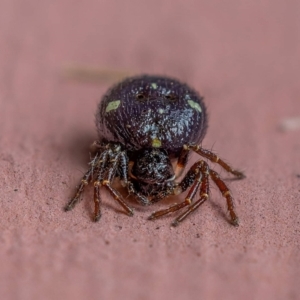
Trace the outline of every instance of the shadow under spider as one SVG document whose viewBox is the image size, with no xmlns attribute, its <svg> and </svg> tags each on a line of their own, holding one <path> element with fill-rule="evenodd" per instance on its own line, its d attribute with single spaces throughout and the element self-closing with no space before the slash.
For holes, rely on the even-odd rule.
<svg viewBox="0 0 300 300">
<path fill-rule="evenodd" d="M 91 150 L 91 146 L 93 142 L 97 139 L 96 137 L 96 133 L 94 134 L 83 132 L 84 131 L 74 134 L 73 133 L 68 136 L 69 140 L 69 141 L 66 142 L 67 147 L 66 152 L 68 156 L 69 157 L 70 157 L 72 162 L 72 166 L 74 166 L 74 169 L 78 169 L 80 165 L 84 165 L 84 169 L 83 171 L 84 173 L 86 167 L 90 161 L 92 155 Z"/>
</svg>

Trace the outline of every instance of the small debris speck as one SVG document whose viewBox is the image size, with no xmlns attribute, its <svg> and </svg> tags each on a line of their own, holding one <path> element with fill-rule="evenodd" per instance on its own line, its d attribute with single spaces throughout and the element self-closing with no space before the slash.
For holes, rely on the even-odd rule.
<svg viewBox="0 0 300 300">
<path fill-rule="evenodd" d="M 300 117 L 295 117 L 293 118 L 286 118 L 282 120 L 281 121 L 279 125 L 279 129 L 282 131 L 288 131 L 299 130 L 300 128 Z"/>
</svg>

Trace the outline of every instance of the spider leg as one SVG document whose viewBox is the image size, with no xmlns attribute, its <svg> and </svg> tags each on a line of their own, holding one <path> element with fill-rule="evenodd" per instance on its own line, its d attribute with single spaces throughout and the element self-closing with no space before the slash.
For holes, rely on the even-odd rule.
<svg viewBox="0 0 300 300">
<path fill-rule="evenodd" d="M 106 187 L 115 200 L 121 205 L 129 216 L 133 216 L 134 213 L 132 208 L 129 206 L 127 204 L 123 199 L 121 195 L 115 189 L 111 187 L 111 185 L 109 181 L 104 180 L 102 184 Z"/>
<path fill-rule="evenodd" d="M 198 200 L 189 206 L 188 209 L 173 221 L 172 226 L 177 226 L 181 222 L 190 214 L 194 211 L 208 199 L 209 189 L 209 168 L 208 164 L 204 161 L 200 161 L 201 165 L 200 171 L 202 174 L 200 190 L 200 196 L 199 200 Z"/>
<path fill-rule="evenodd" d="M 220 177 L 218 173 L 212 170 L 209 170 L 209 172 L 210 176 L 221 192 L 224 198 L 225 197 L 226 199 L 228 208 L 231 220 L 231 222 L 234 226 L 238 226 L 239 225 L 239 221 L 237 216 L 234 210 L 234 206 L 233 199 L 231 195 L 231 193 L 229 189 L 222 179 Z"/>
<path fill-rule="evenodd" d="M 198 145 L 184 145 L 184 147 L 183 148 L 187 150 L 192 150 L 201 156 L 206 158 L 213 162 L 218 164 L 228 172 L 232 174 L 238 178 L 238 179 L 242 179 L 246 177 L 242 172 L 234 169 L 215 154 L 211 151 L 206 149 L 204 149 Z"/>
<path fill-rule="evenodd" d="M 190 150 L 183 147 L 179 155 L 176 166 L 175 171 L 175 179 L 179 178 L 181 176 L 184 169 L 186 165 L 188 160 L 188 156 L 190 152 Z"/>
<path fill-rule="evenodd" d="M 79 202 L 81 194 L 82 194 L 85 188 L 90 182 L 95 171 L 95 167 L 97 163 L 98 156 L 97 154 L 93 160 L 92 160 L 90 164 L 91 166 L 87 172 L 84 175 L 81 180 L 81 182 L 77 189 L 77 190 L 74 197 L 71 199 L 65 207 L 64 209 L 65 211 L 69 211 L 73 209 L 75 205 Z"/>
<path fill-rule="evenodd" d="M 94 202 L 95 206 L 94 215 L 94 221 L 98 221 L 101 216 L 101 206 L 100 187 L 102 186 L 106 187 L 115 200 L 124 208 L 128 215 L 133 215 L 133 211 L 124 201 L 122 197 L 111 185 L 117 173 L 125 183 L 125 185 L 128 185 L 128 160 L 126 152 L 121 150 L 120 145 L 114 144 L 110 144 L 102 145 L 98 142 L 96 142 L 97 150 L 98 151 L 90 163 L 91 167 L 89 169 L 84 175 L 74 197 L 69 201 L 65 208 L 65 211 L 69 211 L 78 203 L 86 185 L 93 181 L 93 177 L 96 176 L 96 180 L 94 182 Z"/>
<path fill-rule="evenodd" d="M 103 168 L 100 168 L 97 177 L 96 181 L 94 183 L 94 196 L 95 208 L 94 221 L 98 221 L 101 217 L 100 204 L 100 195 L 99 191 L 101 186 L 106 187 L 109 192 L 118 203 L 123 207 L 127 214 L 131 216 L 133 215 L 133 211 L 125 202 L 122 197 L 111 185 L 114 179 L 119 166 L 121 165 L 121 174 L 122 179 L 127 178 L 127 167 L 124 166 L 128 160 L 125 152 L 114 152 L 110 149 L 108 152 L 108 156 L 104 162 L 103 160 Z"/>
<path fill-rule="evenodd" d="M 133 195 L 138 203 L 145 206 L 148 205 L 152 204 L 152 203 L 148 198 L 136 191 L 136 190 L 132 182 L 130 181 L 129 180 L 127 185 L 129 194 Z"/>
<path fill-rule="evenodd" d="M 145 206 L 151 204 L 151 202 L 147 197 L 136 191 L 136 190 L 132 181 L 128 180 L 127 173 L 126 175 L 126 180 L 127 181 L 123 180 L 124 186 L 128 186 L 127 187 L 129 194 L 134 196 L 136 201 L 140 204 Z M 131 175 L 132 162 L 130 162 L 126 165 L 128 166 L 129 164 L 129 171 L 130 177 L 133 177 L 132 173 Z"/>
<path fill-rule="evenodd" d="M 101 181 L 107 168 L 107 163 L 108 157 L 111 151 L 109 149 L 108 151 L 104 151 L 101 155 L 97 163 L 97 176 L 98 180 L 94 182 L 94 206 L 95 204 L 94 213 L 94 222 L 99 221 L 99 220 L 101 216 L 101 209 L 100 205 L 101 201 L 100 192 Z"/>
<path fill-rule="evenodd" d="M 179 210 L 189 205 L 191 205 L 192 201 L 196 194 L 199 189 L 199 187 L 203 185 L 203 181 L 205 181 L 205 175 L 204 171 L 206 162 L 200 161 L 194 164 L 188 172 L 183 179 L 174 190 L 174 193 L 177 194 L 184 192 L 187 188 L 191 186 L 190 190 L 189 190 L 188 194 L 183 202 L 170 206 L 169 208 L 157 211 L 151 214 L 149 218 L 151 220 L 158 218 L 162 216 Z"/>
</svg>

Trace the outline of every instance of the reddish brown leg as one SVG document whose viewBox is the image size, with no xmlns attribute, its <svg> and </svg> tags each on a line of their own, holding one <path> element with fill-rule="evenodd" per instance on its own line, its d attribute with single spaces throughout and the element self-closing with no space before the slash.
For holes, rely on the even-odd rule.
<svg viewBox="0 0 300 300">
<path fill-rule="evenodd" d="M 151 214 L 148 219 L 151 220 L 158 218 L 162 216 L 179 210 L 191 204 L 194 197 L 201 183 L 201 179 L 202 177 L 200 172 L 199 172 L 196 177 L 195 181 L 190 190 L 187 196 L 183 202 L 176 204 L 173 205 L 166 209 L 160 210 Z"/>
<path fill-rule="evenodd" d="M 92 175 L 96 173 L 98 177 L 103 175 L 106 169 L 105 166 L 107 162 L 107 158 L 109 154 L 109 150 L 104 152 L 100 154 L 97 154 L 91 163 L 92 167 Z M 100 187 L 99 185 L 95 186 L 94 184 L 94 199 L 95 207 L 94 220 L 97 221 L 99 220 L 101 216 L 100 205 L 101 202 L 100 195 L 99 191 Z"/>
<path fill-rule="evenodd" d="M 105 186 L 116 201 L 124 208 L 128 215 L 133 216 L 133 211 L 124 201 L 121 196 L 115 189 L 111 187 L 111 183 L 115 176 L 116 171 L 119 165 L 121 165 L 122 172 L 122 178 L 127 181 L 126 157 L 126 155 L 124 152 L 114 153 L 111 151 L 109 151 L 109 161 L 103 161 L 103 168 L 99 169 L 99 173 L 98 174 L 97 179 L 94 183 L 94 200 L 95 206 L 94 221 L 98 221 L 101 218 L 100 201 L 101 203 L 99 189 L 100 191 L 100 186 Z"/>
<path fill-rule="evenodd" d="M 111 181 L 112 183 L 119 167 L 120 176 L 126 185 L 128 185 L 128 180 L 127 176 L 128 170 L 128 159 L 125 151 L 121 151 L 121 145 L 112 144 L 100 145 L 97 141 L 94 146 L 99 151 L 90 163 L 91 167 L 86 173 L 83 177 L 75 195 L 69 202 L 65 208 L 66 211 L 71 210 L 76 204 L 80 199 L 80 197 L 84 190 L 85 186 L 89 184 L 93 179 L 93 175 L 96 174 L 96 179 L 94 183 L 94 201 L 95 205 L 94 216 L 94 221 L 98 221 L 101 216 L 101 208 L 100 187 L 105 186 L 112 195 L 117 202 L 125 209 L 128 215 L 132 215 L 133 211 L 124 201 L 119 193 L 111 187 Z"/>
<path fill-rule="evenodd" d="M 108 172 L 108 174 L 107 179 L 102 182 L 102 183 L 109 191 L 113 197 L 125 210 L 129 216 L 133 216 L 133 209 L 128 206 L 125 202 L 122 197 L 116 190 L 111 187 L 111 183 L 113 180 L 115 176 L 116 170 L 118 166 L 121 166 L 122 172 L 122 173 L 121 177 L 127 181 L 127 174 L 128 170 L 127 168 L 128 164 L 128 160 L 126 155 L 125 152 L 120 152 L 115 158 L 110 161 L 113 163 Z"/>
<path fill-rule="evenodd" d="M 191 205 L 192 201 L 198 190 L 201 184 L 202 184 L 203 178 L 204 165 L 207 165 L 207 163 L 203 161 L 199 161 L 193 165 L 189 171 L 183 179 L 174 190 L 175 193 L 180 193 L 184 192 L 187 188 L 191 186 L 187 196 L 183 202 L 173 205 L 166 209 L 155 212 L 154 213 L 150 215 L 149 219 L 152 220 L 158 218 L 162 216 L 179 210 L 189 205 Z"/>
<path fill-rule="evenodd" d="M 101 155 L 98 161 L 97 162 L 97 172 L 96 170 L 98 181 L 97 179 L 94 183 L 94 206 L 95 204 L 94 211 L 94 220 L 95 222 L 99 221 L 99 220 L 101 216 L 101 208 L 100 203 L 101 205 L 100 189 L 101 183 L 100 185 L 101 180 L 98 180 L 102 178 L 103 178 L 104 174 L 107 169 L 107 162 L 110 151 L 106 151 L 101 154 Z"/>
<path fill-rule="evenodd" d="M 84 190 L 86 185 L 88 185 L 92 177 L 93 172 L 94 170 L 93 165 L 85 174 L 81 180 L 81 182 L 77 189 L 75 196 L 72 198 L 66 206 L 65 209 L 65 211 L 69 211 L 74 208 L 75 205 L 79 202 L 81 194 L 82 194 Z"/>
<path fill-rule="evenodd" d="M 231 166 L 226 163 L 220 158 L 215 154 L 209 150 L 201 148 L 199 145 L 185 145 L 183 149 L 192 150 L 201 156 L 206 158 L 213 162 L 218 164 L 228 172 L 232 174 L 238 178 L 241 179 L 245 178 L 245 175 L 241 172 L 232 168 Z"/>
<path fill-rule="evenodd" d="M 124 201 L 122 197 L 116 190 L 112 188 L 109 181 L 104 180 L 102 184 L 106 187 L 115 200 L 121 205 L 129 216 L 133 216 L 134 213 L 132 208 L 129 207 Z"/>
<path fill-rule="evenodd" d="M 238 226 L 238 222 L 239 222 L 238 218 L 234 210 L 234 206 L 233 199 L 231 195 L 231 193 L 229 189 L 222 179 L 220 177 L 218 173 L 212 170 L 209 171 L 209 172 L 212 179 L 215 183 L 221 192 L 224 198 L 225 197 L 226 199 L 228 208 L 231 220 L 231 222 L 234 226 Z"/>
<path fill-rule="evenodd" d="M 188 156 L 190 151 L 189 149 L 182 148 L 181 152 L 180 153 L 179 158 L 178 158 L 176 167 L 175 172 L 175 179 L 179 178 L 181 175 L 186 165 L 188 160 Z"/>
<path fill-rule="evenodd" d="M 141 194 L 136 191 L 132 182 L 128 181 L 127 186 L 129 194 L 134 196 L 137 202 L 141 204 L 142 205 L 150 205 L 151 203 L 151 202 L 148 198 Z"/>
<path fill-rule="evenodd" d="M 172 226 L 177 226 L 181 222 L 189 215 L 208 199 L 209 189 L 209 167 L 207 163 L 203 161 L 201 161 L 202 165 L 200 170 L 202 175 L 200 191 L 200 198 L 194 203 L 188 207 L 188 209 L 173 221 Z"/>
<path fill-rule="evenodd" d="M 97 182 L 94 182 L 94 206 L 95 204 L 94 213 L 94 220 L 95 222 L 99 221 L 99 220 L 101 216 L 101 209 L 100 205 L 101 201 L 100 194 L 100 186 L 99 181 L 95 181 Z"/>
</svg>

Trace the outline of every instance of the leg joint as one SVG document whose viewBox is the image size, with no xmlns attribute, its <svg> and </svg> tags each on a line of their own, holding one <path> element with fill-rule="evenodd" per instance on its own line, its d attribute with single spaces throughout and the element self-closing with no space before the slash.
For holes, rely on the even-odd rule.
<svg viewBox="0 0 300 300">
<path fill-rule="evenodd" d="M 110 181 L 108 180 L 103 180 L 102 183 L 102 185 L 107 186 L 111 185 L 110 184 Z"/>
<path fill-rule="evenodd" d="M 94 187 L 97 187 L 101 185 L 101 182 L 97 180 L 97 181 L 94 182 Z"/>
<path fill-rule="evenodd" d="M 192 202 L 193 201 L 189 198 L 186 198 L 185 201 L 189 206 Z"/>
<path fill-rule="evenodd" d="M 227 190 L 221 194 L 225 197 L 232 195 L 231 194 L 229 190 L 228 190 Z"/>
</svg>

